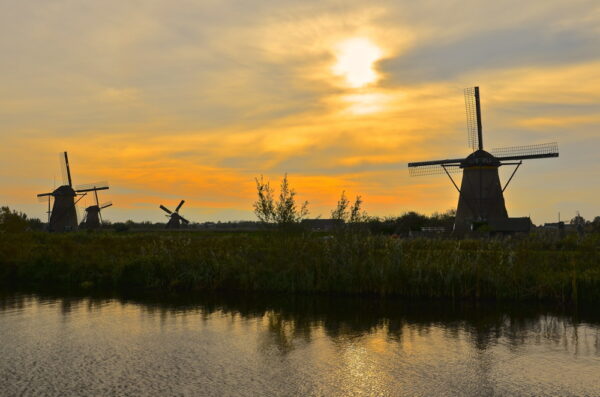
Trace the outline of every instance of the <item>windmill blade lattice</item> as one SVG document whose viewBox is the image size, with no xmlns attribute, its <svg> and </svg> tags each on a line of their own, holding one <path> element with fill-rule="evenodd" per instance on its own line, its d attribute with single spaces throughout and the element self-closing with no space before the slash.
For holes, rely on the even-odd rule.
<svg viewBox="0 0 600 397">
<path fill-rule="evenodd" d="M 451 174 L 458 173 L 462 171 L 458 164 L 453 164 L 445 165 L 445 170 L 441 164 L 434 164 L 432 165 L 426 165 L 411 167 L 409 169 L 409 174 L 411 177 L 444 174 L 447 172 Z"/>
<path fill-rule="evenodd" d="M 474 151 L 479 148 L 478 129 L 477 107 L 475 93 L 475 87 L 471 87 L 464 90 L 465 105 L 466 109 L 467 127 L 468 143 L 469 147 Z"/>
<path fill-rule="evenodd" d="M 71 179 L 69 166 L 68 161 L 67 153 L 66 152 L 62 152 L 60 153 L 59 154 L 59 160 L 63 185 L 66 185 L 71 186 Z"/>
<path fill-rule="evenodd" d="M 536 156 L 546 156 L 551 157 L 555 155 L 558 156 L 558 143 L 552 141 L 552 143 L 518 146 L 492 149 L 490 153 L 499 158 L 512 158 Z"/>
<path fill-rule="evenodd" d="M 101 181 L 99 182 L 91 183 L 79 185 L 76 186 L 76 191 L 84 191 L 101 190 L 105 190 L 109 188 L 109 185 L 107 181 Z"/>
</svg>

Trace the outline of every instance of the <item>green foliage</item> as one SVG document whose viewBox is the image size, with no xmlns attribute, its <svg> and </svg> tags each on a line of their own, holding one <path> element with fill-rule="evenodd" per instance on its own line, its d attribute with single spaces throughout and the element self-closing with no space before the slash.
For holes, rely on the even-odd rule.
<svg viewBox="0 0 600 397">
<path fill-rule="evenodd" d="M 311 233 L 216 233 L 168 232 L 130 233 L 97 232 L 92 234 L 82 233 L 56 234 L 36 233 L 6 234 L 0 241 L 0 282 L 83 288 L 138 288 L 157 291 L 202 291 L 225 290 L 338 293 L 392 295 L 412 298 L 545 299 L 557 301 L 600 302 L 600 235 L 570 236 L 564 239 L 553 239 L 535 235 L 522 239 L 441 240 L 405 239 L 365 233 L 341 232 L 327 238 Z"/>
</svg>

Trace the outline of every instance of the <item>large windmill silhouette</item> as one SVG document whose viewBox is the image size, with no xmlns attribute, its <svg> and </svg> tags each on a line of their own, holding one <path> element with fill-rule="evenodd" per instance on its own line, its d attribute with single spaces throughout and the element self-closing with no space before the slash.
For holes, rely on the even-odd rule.
<svg viewBox="0 0 600 397">
<path fill-rule="evenodd" d="M 75 231 L 78 226 L 76 205 L 79 200 L 89 192 L 109 189 L 107 185 L 94 186 L 90 188 L 87 187 L 74 189 L 73 187 L 69 162 L 67 152 L 63 152 L 60 157 L 63 174 L 63 185 L 48 193 L 37 194 L 37 196 L 43 200 L 47 199 L 50 214 L 48 224 L 48 230 L 56 232 Z M 54 200 L 51 212 L 50 207 L 52 197 Z"/>
<path fill-rule="evenodd" d="M 473 151 L 469 156 L 462 158 L 417 162 L 408 163 L 410 175 L 415 176 L 438 174 L 447 174 L 459 194 L 459 198 L 454 226 L 454 231 L 460 233 L 475 230 L 482 226 L 486 225 L 489 230 L 506 232 L 522 230 L 525 218 L 509 218 L 506 208 L 503 194 L 520 166 L 524 160 L 558 157 L 558 143 L 552 143 L 524 146 L 509 147 L 485 151 L 483 147 L 483 139 L 479 87 L 465 89 L 465 97 L 469 143 Z M 515 166 L 514 170 L 503 187 L 500 181 L 498 167 L 509 165 Z M 462 170 L 463 174 L 460 189 L 451 174 Z M 531 222 L 526 217 L 527 225 Z"/>
</svg>

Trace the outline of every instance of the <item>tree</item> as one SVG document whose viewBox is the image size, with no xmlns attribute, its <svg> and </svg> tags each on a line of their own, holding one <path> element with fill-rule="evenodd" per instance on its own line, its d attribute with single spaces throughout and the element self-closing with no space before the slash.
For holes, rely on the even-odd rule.
<svg viewBox="0 0 600 397">
<path fill-rule="evenodd" d="M 12 233 L 17 232 L 23 232 L 28 230 L 29 226 L 27 218 L 27 215 L 21 212 L 13 211 L 12 212 L 8 206 L 4 206 L 0 208 L 0 231 Z"/>
<path fill-rule="evenodd" d="M 268 223 L 273 222 L 275 217 L 275 207 L 273 193 L 269 181 L 265 182 L 263 177 L 261 174 L 260 179 L 255 178 L 257 189 L 258 199 L 253 205 L 255 214 L 261 222 Z"/>
<path fill-rule="evenodd" d="M 585 230 L 586 220 L 580 215 L 578 211 L 577 210 L 577 215 L 573 218 L 570 220 L 570 224 L 575 226 L 576 230 L 577 230 L 578 234 L 582 235 L 583 234 Z"/>
<path fill-rule="evenodd" d="M 356 223 L 366 221 L 368 218 L 367 214 L 361 209 L 363 201 L 362 202 L 361 196 L 356 196 L 354 204 L 350 207 L 350 203 L 345 194 L 345 191 L 342 191 L 341 197 L 338 201 L 335 209 L 331 211 L 331 215 L 333 219 L 337 219 L 342 220 L 348 223 Z"/>
<path fill-rule="evenodd" d="M 277 200 L 274 199 L 274 193 L 268 181 L 265 181 L 261 174 L 260 178 L 255 178 L 257 189 L 258 200 L 253 205 L 255 213 L 261 222 L 266 223 L 275 223 L 279 225 L 290 225 L 299 222 L 309 214 L 308 201 L 306 201 L 298 208 L 296 201 L 296 193 L 294 189 L 290 187 L 286 172 L 281 183 L 279 195 Z"/>
<path fill-rule="evenodd" d="M 331 215 L 332 219 L 344 220 L 345 221 L 348 219 L 349 215 L 348 209 L 349 203 L 348 199 L 346 198 L 345 191 L 342 191 L 341 196 L 337 203 L 337 205 L 335 209 L 331 211 Z"/>
<path fill-rule="evenodd" d="M 355 223 L 362 222 L 368 219 L 368 217 L 365 211 L 361 209 L 361 207 L 363 202 L 360 196 L 357 195 L 354 203 L 350 210 L 350 214 L 349 221 L 351 223 Z"/>
<path fill-rule="evenodd" d="M 417 231 L 428 224 L 429 218 L 425 215 L 413 211 L 409 211 L 398 217 L 396 221 L 397 225 L 397 232 L 401 232 L 406 233 L 410 231 Z"/>
<path fill-rule="evenodd" d="M 592 229 L 592 231 L 596 233 L 600 233 L 600 216 L 596 216 L 591 223 Z"/>
<path fill-rule="evenodd" d="M 582 217 L 578 211 L 577 210 L 577 215 L 569 221 L 571 225 L 579 226 L 583 226 L 586 224 L 586 220 Z"/>
</svg>

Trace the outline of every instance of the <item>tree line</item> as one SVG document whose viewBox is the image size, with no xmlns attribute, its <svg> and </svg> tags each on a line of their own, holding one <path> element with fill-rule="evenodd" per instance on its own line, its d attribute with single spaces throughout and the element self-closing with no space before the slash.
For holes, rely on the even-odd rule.
<svg viewBox="0 0 600 397">
<path fill-rule="evenodd" d="M 259 221 L 219 222 L 208 222 L 190 225 L 190 229 L 223 230 L 255 230 L 267 228 L 297 228 L 310 214 L 308 201 L 298 202 L 296 190 L 291 186 L 286 173 L 279 186 L 279 193 L 262 175 L 255 178 L 257 198 L 253 205 L 254 212 Z M 427 215 L 412 211 L 406 212 L 399 216 L 381 217 L 369 216 L 363 208 L 363 198 L 358 194 L 353 201 L 349 200 L 345 191 L 342 191 L 334 209 L 330 210 L 330 218 L 348 226 L 357 226 L 377 234 L 403 234 L 428 228 L 444 228 L 447 232 L 453 229 L 455 210 Z M 45 223 L 36 218 L 29 218 L 25 213 L 12 210 L 4 205 L 0 210 L 0 232 L 40 231 L 45 229 Z M 165 223 L 139 222 L 129 221 L 112 223 L 105 220 L 103 227 L 123 232 L 129 230 L 158 230 L 164 228 Z M 600 233 L 600 216 L 596 216 L 593 220 L 586 220 L 579 213 L 568 222 L 580 232 Z"/>
</svg>

